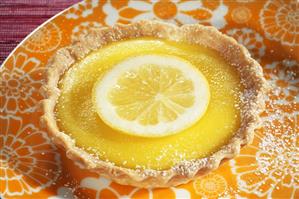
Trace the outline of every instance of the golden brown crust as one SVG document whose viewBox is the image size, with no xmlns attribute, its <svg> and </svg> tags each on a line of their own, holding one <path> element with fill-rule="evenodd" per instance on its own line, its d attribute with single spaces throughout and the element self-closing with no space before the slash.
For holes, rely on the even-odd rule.
<svg viewBox="0 0 299 199">
<path fill-rule="evenodd" d="M 44 114 L 41 119 L 43 124 L 48 128 L 49 132 L 54 137 L 54 141 L 65 148 L 68 157 L 81 165 L 85 168 L 95 171 L 121 184 L 131 185 L 141 187 L 167 187 L 185 183 L 197 177 L 217 168 L 223 160 L 230 159 L 239 153 L 241 147 L 251 142 L 254 135 L 254 129 L 259 126 L 259 119 L 258 114 L 264 106 L 264 101 L 263 96 L 267 89 L 266 82 L 263 77 L 262 70 L 259 64 L 249 56 L 249 52 L 232 38 L 222 34 L 216 28 L 199 25 L 184 25 L 180 27 L 156 21 L 141 21 L 128 25 L 117 25 L 111 28 L 105 28 L 89 34 L 70 46 L 58 50 L 49 62 L 44 89 L 47 95 L 47 99 L 42 102 Z M 62 74 L 77 61 L 81 59 L 91 52 L 100 48 L 112 42 L 135 38 L 139 37 L 151 37 L 165 39 L 175 41 L 183 41 L 188 43 L 202 45 L 217 51 L 233 66 L 240 72 L 241 78 L 241 82 L 245 88 L 243 96 L 241 114 L 241 126 L 227 145 L 224 146 L 209 157 L 200 159 L 181 162 L 170 169 L 161 171 L 148 169 L 146 170 L 125 168 L 116 166 L 111 163 L 94 158 L 94 157 L 75 145 L 75 141 L 71 139 L 68 135 L 60 131 L 56 124 L 55 117 L 54 108 L 60 92 L 57 86 L 59 80 Z"/>
</svg>

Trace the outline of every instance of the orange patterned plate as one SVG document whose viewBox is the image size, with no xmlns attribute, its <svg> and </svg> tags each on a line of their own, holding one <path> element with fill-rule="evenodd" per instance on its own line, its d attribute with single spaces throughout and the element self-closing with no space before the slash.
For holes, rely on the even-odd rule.
<svg viewBox="0 0 299 199">
<path fill-rule="evenodd" d="M 0 125 L 0 197 L 5 198 L 47 198 L 51 199 L 64 198 L 200 198 L 216 198 L 220 197 L 229 198 L 299 198 L 299 13 L 299 2 L 295 0 L 238 0 L 234 2 L 230 0 L 197 1 L 181 0 L 149 0 L 139 1 L 127 0 L 111 1 L 94 0 L 82 2 L 73 6 L 45 23 L 26 38 L 11 54 L 3 64 L 0 70 L 1 75 L 0 84 Z M 143 189 L 119 185 L 94 173 L 81 169 L 65 157 L 65 152 L 55 146 L 45 130 L 39 124 L 40 111 L 37 104 L 44 96 L 39 92 L 43 82 L 43 73 L 45 65 L 56 49 L 69 44 L 91 29 L 97 29 L 103 26 L 111 26 L 117 23 L 129 23 L 136 20 L 153 18 L 177 24 L 200 23 L 214 26 L 224 33 L 230 35 L 248 48 L 253 57 L 259 61 L 263 67 L 267 80 L 273 85 L 273 89 L 267 97 L 267 110 L 261 114 L 263 121 L 263 127 L 257 130 L 253 143 L 242 150 L 240 155 L 223 165 L 217 170 L 204 177 L 184 185 L 163 189 Z"/>
</svg>

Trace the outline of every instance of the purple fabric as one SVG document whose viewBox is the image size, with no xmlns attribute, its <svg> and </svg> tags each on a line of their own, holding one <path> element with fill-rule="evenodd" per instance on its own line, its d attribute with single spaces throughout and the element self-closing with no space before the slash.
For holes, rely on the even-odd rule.
<svg viewBox="0 0 299 199">
<path fill-rule="evenodd" d="M 0 65 L 4 61 L 11 51 L 31 32 L 41 24 L 45 21 L 61 11 L 76 3 L 81 0 L 0 0 Z"/>
</svg>

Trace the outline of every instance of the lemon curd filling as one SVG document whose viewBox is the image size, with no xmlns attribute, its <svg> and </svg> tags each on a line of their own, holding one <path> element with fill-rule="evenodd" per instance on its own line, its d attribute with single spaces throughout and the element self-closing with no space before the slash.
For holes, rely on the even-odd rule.
<svg viewBox="0 0 299 199">
<path fill-rule="evenodd" d="M 56 105 L 56 114 L 58 126 L 60 130 L 69 135 L 76 141 L 76 145 L 95 155 L 100 159 L 111 162 L 117 165 L 128 168 L 134 168 L 138 167 L 162 170 L 167 169 L 184 160 L 190 160 L 205 157 L 216 151 L 230 139 L 240 126 L 240 97 L 242 89 L 240 82 L 240 78 L 236 69 L 229 65 L 218 53 L 204 47 L 162 40 L 147 38 L 142 39 L 138 39 L 116 42 L 92 53 L 69 69 L 64 75 L 58 85 L 61 90 L 61 94 Z M 185 60 L 200 71 L 208 83 L 209 91 L 209 102 L 204 114 L 191 126 L 175 134 L 161 137 L 142 137 L 120 132 L 103 121 L 99 115 L 93 99 L 94 87 L 101 77 L 120 63 L 129 58 L 139 56 L 147 56 L 145 55 L 170 56 Z M 109 97 L 117 104 L 118 94 L 112 93 Z M 191 97 L 191 101 L 186 100 L 186 107 L 190 106 L 194 103 Z M 147 121 L 144 123 L 153 123 L 153 121 Z M 120 109 L 120 115 L 124 113 Z M 124 114 L 123 117 L 130 117 Z"/>
</svg>

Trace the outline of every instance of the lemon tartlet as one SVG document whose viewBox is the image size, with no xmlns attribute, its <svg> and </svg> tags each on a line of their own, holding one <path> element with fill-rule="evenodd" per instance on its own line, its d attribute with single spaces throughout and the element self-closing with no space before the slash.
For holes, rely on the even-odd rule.
<svg viewBox="0 0 299 199">
<path fill-rule="evenodd" d="M 166 187 L 184 183 L 217 168 L 224 160 L 232 158 L 239 153 L 241 147 L 247 144 L 252 140 L 255 128 L 259 126 L 258 114 L 264 107 L 264 94 L 267 89 L 261 68 L 257 62 L 251 58 L 247 50 L 233 39 L 221 33 L 216 28 L 199 25 L 184 25 L 180 27 L 156 21 L 141 21 L 128 25 L 120 25 L 91 32 L 70 46 L 58 50 L 48 64 L 45 90 L 47 97 L 43 102 L 44 115 L 42 121 L 54 137 L 54 141 L 64 147 L 68 157 L 83 167 L 99 173 L 119 183 L 143 187 Z"/>
</svg>

